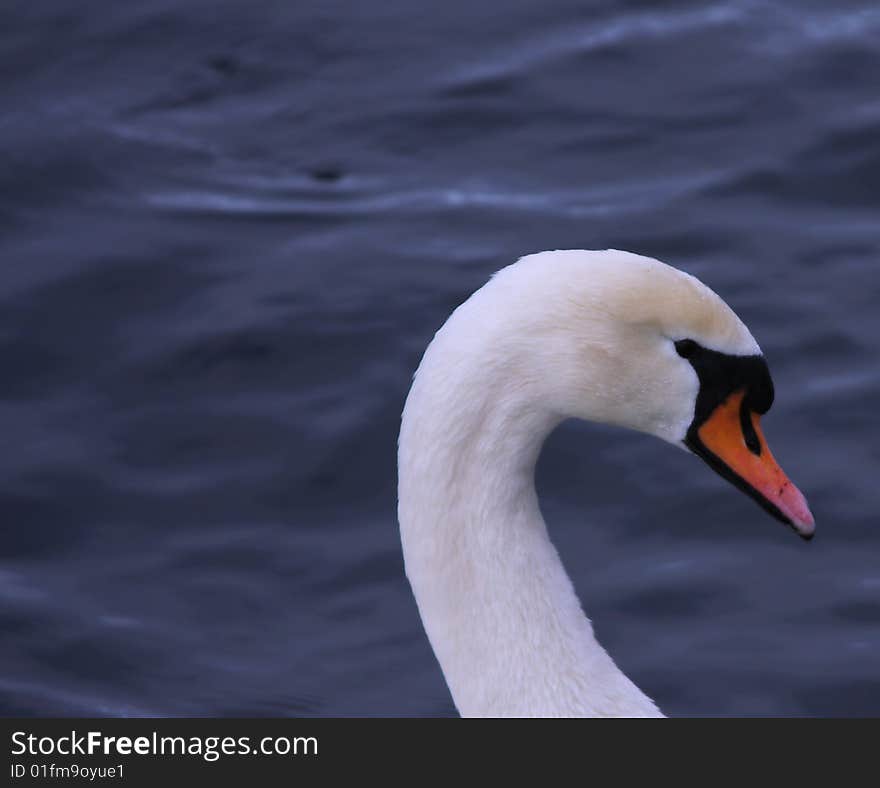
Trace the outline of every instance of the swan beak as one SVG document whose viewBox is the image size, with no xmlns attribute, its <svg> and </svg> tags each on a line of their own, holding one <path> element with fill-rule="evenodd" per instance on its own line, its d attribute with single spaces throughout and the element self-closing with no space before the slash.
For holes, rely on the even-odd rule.
<svg viewBox="0 0 880 788">
<path fill-rule="evenodd" d="M 753 498 L 773 516 L 792 527 L 803 538 L 809 540 L 814 536 L 815 522 L 804 496 L 786 475 L 771 453 L 760 426 L 760 415 L 743 408 L 744 391 L 740 390 L 728 396 L 696 430 L 696 439 L 690 447 L 721 475 Z"/>
</svg>

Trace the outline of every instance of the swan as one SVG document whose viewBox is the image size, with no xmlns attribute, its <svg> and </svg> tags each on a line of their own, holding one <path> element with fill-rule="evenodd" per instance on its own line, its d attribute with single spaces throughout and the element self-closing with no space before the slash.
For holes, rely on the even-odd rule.
<svg viewBox="0 0 880 788">
<path fill-rule="evenodd" d="M 534 468 L 544 439 L 559 422 L 570 417 L 622 426 L 650 434 L 692 452 L 806 539 L 814 534 L 814 522 L 805 498 L 774 461 L 758 421 L 773 403 L 773 385 L 761 349 L 744 324 L 718 295 L 692 276 L 654 259 L 622 251 L 562 250 L 528 255 L 500 271 L 454 311 L 425 350 L 403 409 L 398 447 L 398 513 L 405 568 L 426 633 L 461 716 L 663 717 L 656 705 L 621 671 L 596 639 L 541 517 L 534 481 Z"/>
</svg>

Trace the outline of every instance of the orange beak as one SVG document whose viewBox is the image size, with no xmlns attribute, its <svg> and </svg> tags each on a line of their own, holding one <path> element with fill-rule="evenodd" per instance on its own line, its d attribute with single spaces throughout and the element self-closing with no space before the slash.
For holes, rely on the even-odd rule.
<svg viewBox="0 0 880 788">
<path fill-rule="evenodd" d="M 759 414 L 743 410 L 744 390 L 739 390 L 729 395 L 711 414 L 696 431 L 701 446 L 698 452 L 711 467 L 752 497 L 774 516 L 793 527 L 805 539 L 813 538 L 815 523 L 804 496 L 785 474 L 772 455 L 761 430 Z"/>
</svg>

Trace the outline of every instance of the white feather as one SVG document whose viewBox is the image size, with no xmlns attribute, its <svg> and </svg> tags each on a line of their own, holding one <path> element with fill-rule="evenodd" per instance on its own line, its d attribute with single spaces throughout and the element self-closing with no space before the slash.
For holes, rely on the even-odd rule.
<svg viewBox="0 0 880 788">
<path fill-rule="evenodd" d="M 662 716 L 655 705 L 619 669 L 597 641 L 541 518 L 534 483 L 534 467 L 544 439 L 561 419 L 572 417 L 626 426 L 680 445 L 693 416 L 698 384 L 693 368 L 674 351 L 674 340 L 690 337 L 707 347 L 735 355 L 761 352 L 745 326 L 718 296 L 694 278 L 655 260 L 624 252 L 572 250 L 533 254 L 500 271 L 454 312 L 425 351 L 404 409 L 399 442 L 399 518 L 406 569 L 426 631 L 459 711 L 464 716 Z"/>
</svg>

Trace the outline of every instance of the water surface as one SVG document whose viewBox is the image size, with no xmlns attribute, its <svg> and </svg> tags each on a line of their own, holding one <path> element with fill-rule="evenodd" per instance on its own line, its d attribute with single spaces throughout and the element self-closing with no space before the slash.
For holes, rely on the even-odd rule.
<svg viewBox="0 0 880 788">
<path fill-rule="evenodd" d="M 0 10 L 0 427 L 5 449 L 0 456 L 0 713 L 22 715 L 429 715 L 454 713 L 403 575 L 397 532 L 395 448 L 400 410 L 421 351 L 448 313 L 495 270 L 523 254 L 548 248 L 624 248 L 663 259 L 701 277 L 738 311 L 761 343 L 775 376 L 777 401 L 765 424 L 776 455 L 808 496 L 818 521 L 818 539 L 804 545 L 694 459 L 646 437 L 569 422 L 551 437 L 539 466 L 539 489 L 550 528 L 602 641 L 633 679 L 669 714 L 854 715 L 880 712 L 880 538 L 876 402 L 880 393 L 877 263 L 880 250 L 880 12 L 873 3 L 730 2 L 476 3 L 109 2 L 7 3 Z"/>
</svg>

